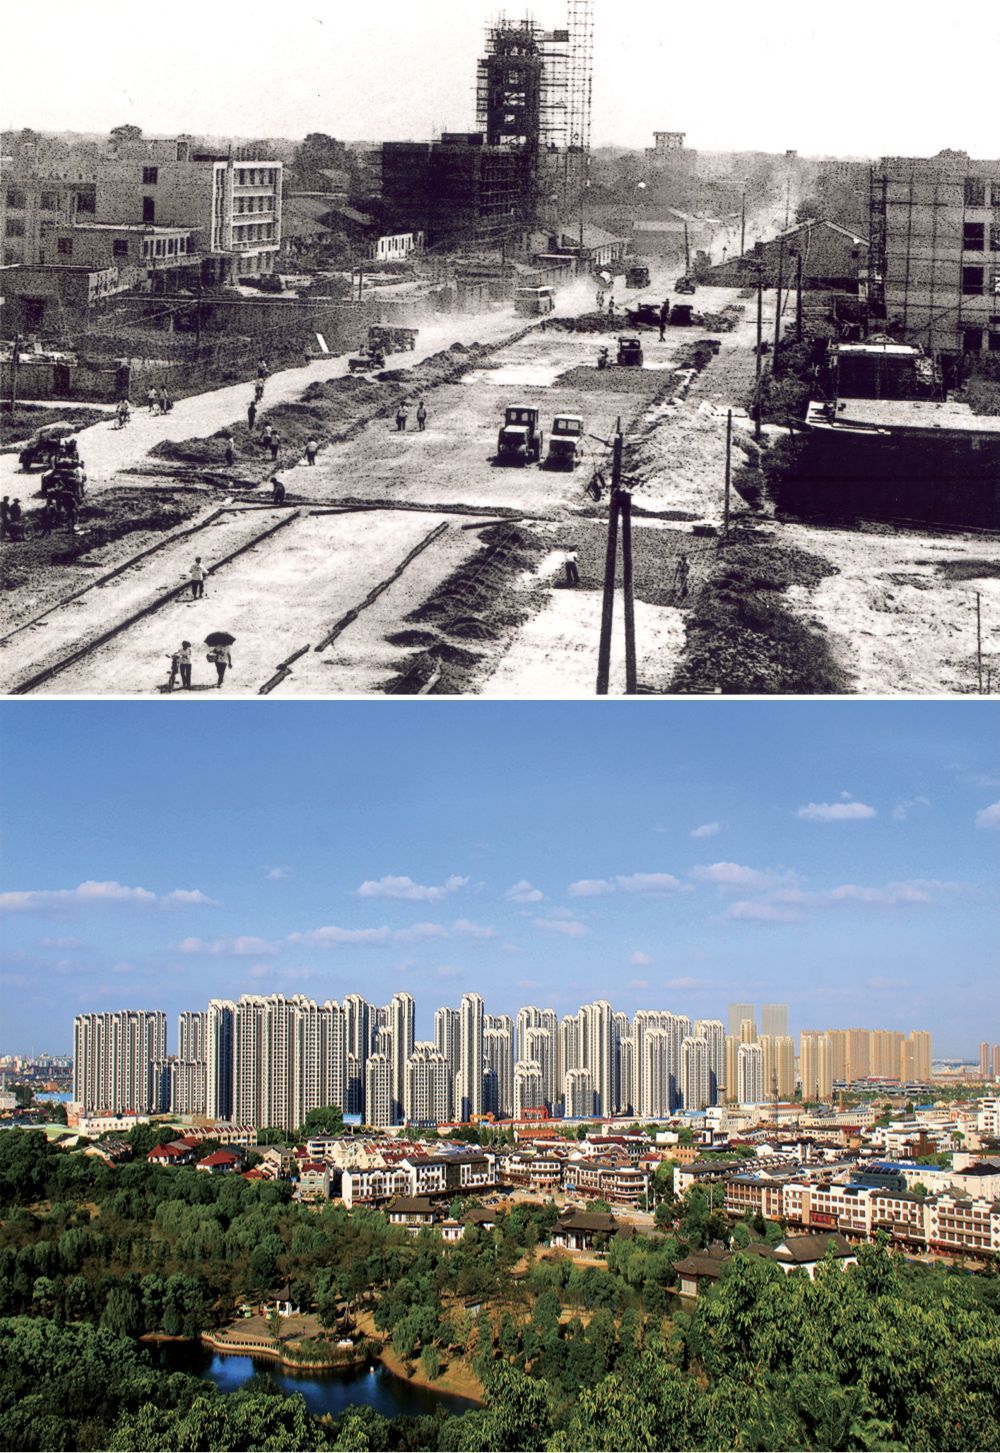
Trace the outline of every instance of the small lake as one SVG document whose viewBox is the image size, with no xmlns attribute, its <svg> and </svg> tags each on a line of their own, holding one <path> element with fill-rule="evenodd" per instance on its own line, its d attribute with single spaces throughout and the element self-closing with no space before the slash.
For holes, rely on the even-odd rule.
<svg viewBox="0 0 1000 1453">
<path fill-rule="evenodd" d="M 467 1399 L 416 1386 L 392 1373 L 376 1360 L 370 1367 L 336 1370 L 297 1372 L 270 1359 L 219 1353 L 199 1343 L 161 1343 L 149 1349 L 165 1370 L 187 1372 L 213 1382 L 224 1392 L 236 1392 L 254 1378 L 263 1379 L 286 1395 L 301 1393 L 311 1413 L 338 1416 L 351 1405 L 367 1405 L 387 1417 L 432 1414 L 440 1407 L 449 1413 L 459 1413 L 479 1405 Z"/>
</svg>

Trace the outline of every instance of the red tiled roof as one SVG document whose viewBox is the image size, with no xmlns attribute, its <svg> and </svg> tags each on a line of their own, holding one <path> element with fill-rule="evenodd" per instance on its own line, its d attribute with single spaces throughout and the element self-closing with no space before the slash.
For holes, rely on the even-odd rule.
<svg viewBox="0 0 1000 1453">
<path fill-rule="evenodd" d="M 237 1163 L 237 1157 L 229 1152 L 219 1149 L 198 1162 L 199 1166 L 232 1165 Z"/>
</svg>

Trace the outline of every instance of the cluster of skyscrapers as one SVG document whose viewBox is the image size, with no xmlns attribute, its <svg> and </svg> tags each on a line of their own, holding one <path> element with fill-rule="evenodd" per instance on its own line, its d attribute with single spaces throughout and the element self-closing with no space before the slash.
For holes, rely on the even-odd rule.
<svg viewBox="0 0 1000 1453">
<path fill-rule="evenodd" d="M 847 1084 L 870 1077 L 929 1080 L 931 1035 L 924 1031 L 842 1030 L 802 1031 L 798 1068 L 785 1005 L 764 1005 L 759 1035 L 754 1005 L 729 1005 L 729 1024 L 660 1010 L 640 1010 L 631 1018 L 601 999 L 560 1018 L 553 1009 L 525 1006 L 513 1016 L 487 1014 L 481 995 L 467 992 L 457 1008 L 439 1007 L 434 1016 L 434 1040 L 416 1040 L 414 998 L 403 991 L 382 1007 L 354 994 L 320 1004 L 304 995 L 243 995 L 237 1000 L 212 999 L 207 1009 L 179 1015 L 177 1055 L 166 1054 L 166 1015 L 156 1010 L 79 1015 L 74 1025 L 74 1097 L 87 1113 L 147 1113 L 167 1110 L 256 1126 L 297 1127 L 311 1109 L 333 1104 L 375 1126 L 565 1115 L 571 1117 L 628 1115 L 657 1120 L 681 1111 L 699 1111 L 726 1100 L 746 1105 L 791 1098 L 800 1082 L 804 1099 L 830 1099 L 835 1080 Z"/>
</svg>

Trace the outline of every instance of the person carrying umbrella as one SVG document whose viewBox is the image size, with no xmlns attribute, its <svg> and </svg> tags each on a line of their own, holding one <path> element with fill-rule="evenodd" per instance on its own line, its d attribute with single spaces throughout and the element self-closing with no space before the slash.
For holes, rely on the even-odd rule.
<svg viewBox="0 0 1000 1453">
<path fill-rule="evenodd" d="M 205 638 L 205 644 L 211 648 L 207 657 L 208 662 L 215 664 L 217 672 L 217 687 L 221 689 L 227 668 L 232 667 L 232 660 L 229 648 L 236 640 L 231 634 L 224 632 L 214 632 Z"/>
</svg>

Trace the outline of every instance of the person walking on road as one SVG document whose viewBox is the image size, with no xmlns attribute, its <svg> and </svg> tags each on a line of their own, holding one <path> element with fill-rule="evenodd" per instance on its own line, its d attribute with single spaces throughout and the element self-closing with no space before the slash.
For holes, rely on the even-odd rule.
<svg viewBox="0 0 1000 1453">
<path fill-rule="evenodd" d="M 227 667 L 232 667 L 231 655 L 228 647 L 220 645 L 212 649 L 208 659 L 215 664 L 217 672 L 217 688 L 222 687 Z"/>
<path fill-rule="evenodd" d="M 609 298 L 608 305 L 608 315 L 609 321 L 614 321 L 615 317 L 615 300 L 613 295 Z"/>
<path fill-rule="evenodd" d="M 280 435 L 278 429 L 273 429 L 271 433 L 270 442 L 271 461 L 276 461 L 278 457 L 280 442 Z"/>
<path fill-rule="evenodd" d="M 22 511 L 20 500 L 15 498 L 9 506 L 6 523 L 6 533 L 12 540 L 21 537 Z"/>
<path fill-rule="evenodd" d="M 180 651 L 176 653 L 180 672 L 182 689 L 191 689 L 192 657 L 191 641 L 183 640 Z"/>
<path fill-rule="evenodd" d="M 225 436 L 225 462 L 227 466 L 231 466 L 235 463 L 234 445 L 233 436 L 230 434 Z"/>
<path fill-rule="evenodd" d="M 9 496 L 4 495 L 0 504 L 0 540 L 6 538 L 8 533 L 10 517 L 10 503 Z"/>
<path fill-rule="evenodd" d="M 262 429 L 259 441 L 261 448 L 270 449 L 271 439 L 271 425 L 265 424 Z"/>
<path fill-rule="evenodd" d="M 147 393 L 148 408 L 151 415 L 157 411 L 158 403 L 158 392 L 155 386 L 151 386 Z"/>
<path fill-rule="evenodd" d="M 578 551 L 574 545 L 566 552 L 565 561 L 565 585 L 570 586 L 578 586 L 580 582 L 578 566 Z"/>
<path fill-rule="evenodd" d="M 129 423 L 130 417 L 130 406 L 127 398 L 122 398 L 119 402 L 116 409 L 118 428 L 123 428 Z"/>
<path fill-rule="evenodd" d="M 248 429 L 252 434 L 257 412 L 257 408 L 256 399 L 252 399 L 248 405 L 247 410 Z"/>
<path fill-rule="evenodd" d="M 305 445 L 305 455 L 308 465 L 313 466 L 315 465 L 319 444 L 314 438 L 310 438 Z"/>
<path fill-rule="evenodd" d="M 401 401 L 397 408 L 396 421 L 397 431 L 405 432 L 408 418 L 408 407 L 405 401 Z"/>
<path fill-rule="evenodd" d="M 665 341 L 665 331 L 668 323 L 670 307 L 669 298 L 664 300 L 659 311 L 659 341 Z"/>
<path fill-rule="evenodd" d="M 172 400 L 165 386 L 161 386 L 160 393 L 160 409 L 161 413 L 166 414 L 170 412 L 173 406 Z"/>
<path fill-rule="evenodd" d="M 198 556 L 190 570 L 191 590 L 191 600 L 204 598 L 204 582 L 210 571 L 202 562 L 202 557 Z"/>
<path fill-rule="evenodd" d="M 262 377 L 258 377 L 254 387 L 254 396 L 255 402 L 259 403 L 262 400 L 264 391 L 264 380 Z"/>
<path fill-rule="evenodd" d="M 269 371 L 267 363 L 264 357 L 261 357 L 258 362 L 257 375 L 258 379 L 265 380 L 268 376 Z"/>
<path fill-rule="evenodd" d="M 421 399 L 418 404 L 416 414 L 416 418 L 418 426 L 418 430 L 422 433 L 425 429 L 427 416 L 427 410 L 424 401 Z"/>
<path fill-rule="evenodd" d="M 286 495 L 286 487 L 279 477 L 275 476 L 271 479 L 272 491 L 272 500 L 275 505 L 280 505 L 284 504 Z"/>
<path fill-rule="evenodd" d="M 682 600 L 687 597 L 689 590 L 690 564 L 686 554 L 681 554 L 674 571 L 674 588 Z"/>
</svg>

